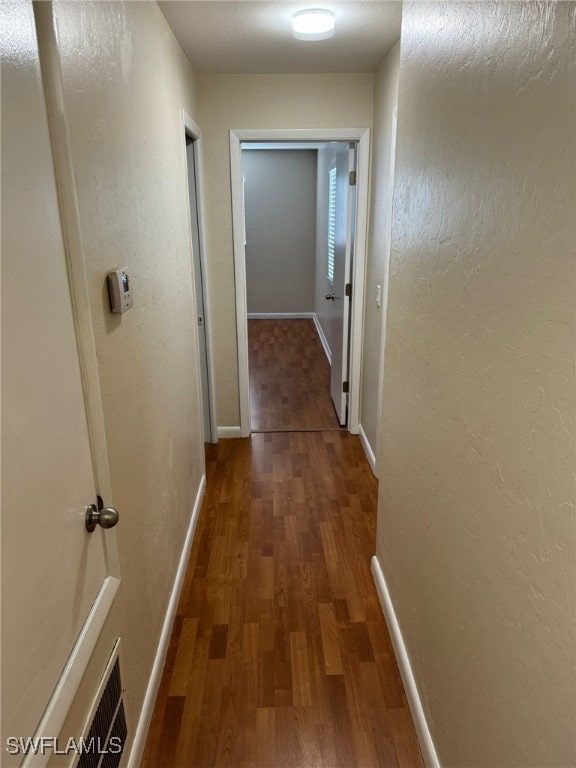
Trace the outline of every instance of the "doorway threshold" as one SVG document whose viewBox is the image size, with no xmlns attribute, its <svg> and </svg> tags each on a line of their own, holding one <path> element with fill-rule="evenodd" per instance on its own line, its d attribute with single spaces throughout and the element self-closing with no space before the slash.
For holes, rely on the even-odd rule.
<svg viewBox="0 0 576 768">
<path fill-rule="evenodd" d="M 263 434 L 286 433 L 295 433 L 318 432 L 345 431 L 347 430 L 346 426 L 336 426 L 334 427 L 307 427 L 303 428 L 291 427 L 282 428 L 260 429 L 252 429 L 250 434 Z"/>
</svg>

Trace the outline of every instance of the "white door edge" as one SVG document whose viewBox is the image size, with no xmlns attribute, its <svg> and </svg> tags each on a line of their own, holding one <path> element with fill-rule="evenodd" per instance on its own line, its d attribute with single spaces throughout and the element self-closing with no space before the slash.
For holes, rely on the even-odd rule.
<svg viewBox="0 0 576 768">
<path fill-rule="evenodd" d="M 184 177 L 184 181 L 187 199 L 188 199 L 188 184 L 186 158 L 185 133 L 194 139 L 194 153 L 196 177 L 198 222 L 200 245 L 200 260 L 202 272 L 206 346 L 209 400 L 210 424 L 210 442 L 214 443 L 218 442 L 218 434 L 216 414 L 215 370 L 211 330 L 211 321 L 209 275 L 206 259 L 206 246 L 203 201 L 202 141 L 200 129 L 194 120 L 182 108 L 181 113 L 181 120 L 183 131 Z M 189 220 L 189 230 L 190 254 L 192 260 L 192 246 L 191 225 Z M 188 217 L 190 217 L 189 206 L 188 207 Z"/>
<path fill-rule="evenodd" d="M 244 213 L 241 141 L 310 141 L 318 142 L 335 141 L 358 141 L 358 159 L 355 259 L 353 269 L 353 289 L 351 313 L 348 431 L 353 434 L 358 434 L 360 405 L 360 368 L 362 356 L 362 327 L 366 258 L 370 156 L 370 128 L 351 129 L 230 129 L 230 150 L 233 244 L 236 302 L 236 313 L 240 414 L 240 429 L 242 437 L 250 435 L 250 406 L 248 350 L 245 249 L 244 238 Z"/>
</svg>

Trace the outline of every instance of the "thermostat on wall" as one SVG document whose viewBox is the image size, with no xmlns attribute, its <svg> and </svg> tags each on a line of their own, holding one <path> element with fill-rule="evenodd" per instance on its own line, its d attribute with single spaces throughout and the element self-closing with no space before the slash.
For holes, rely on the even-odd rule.
<svg viewBox="0 0 576 768">
<path fill-rule="evenodd" d="M 107 278 L 111 312 L 116 313 L 123 313 L 132 307 L 133 301 L 129 275 L 126 269 L 119 269 L 108 274 Z"/>
</svg>

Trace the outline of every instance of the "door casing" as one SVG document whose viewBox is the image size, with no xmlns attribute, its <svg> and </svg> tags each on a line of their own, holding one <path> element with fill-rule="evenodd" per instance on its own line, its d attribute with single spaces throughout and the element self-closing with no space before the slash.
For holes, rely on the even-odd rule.
<svg viewBox="0 0 576 768">
<path fill-rule="evenodd" d="M 357 201 L 351 308 L 348 431 L 353 434 L 359 433 L 360 396 L 360 378 L 367 235 L 369 183 L 370 141 L 370 128 L 352 128 L 345 129 L 230 129 L 230 149 L 233 240 L 235 282 L 240 414 L 240 435 L 246 438 L 250 433 L 250 413 L 245 249 L 244 234 L 244 205 L 241 142 L 246 141 L 259 141 L 263 142 L 290 141 L 326 142 L 334 141 L 358 142 L 357 177 Z"/>
<path fill-rule="evenodd" d="M 206 348 L 209 409 L 210 434 L 204 437 L 212 443 L 217 443 L 218 437 L 216 418 L 216 402 L 213 351 L 211 335 L 211 316 L 209 300 L 210 293 L 208 271 L 205 256 L 206 252 L 205 231 L 202 201 L 202 189 L 201 136 L 199 127 L 183 109 L 180 114 L 183 128 L 183 138 L 184 168 L 187 169 L 186 145 L 185 140 L 186 135 L 193 139 L 193 146 L 195 166 L 197 215 L 200 247 L 199 260 L 202 273 L 202 294 L 204 306 L 204 330 L 206 342 Z M 192 221 L 190 205 L 188 173 L 186 169 L 186 175 L 184 180 L 188 205 L 188 226 L 190 242 L 191 267 L 195 285 L 198 277 L 195 273 L 193 253 Z M 199 391 L 202 397 L 201 381 L 199 381 Z"/>
</svg>

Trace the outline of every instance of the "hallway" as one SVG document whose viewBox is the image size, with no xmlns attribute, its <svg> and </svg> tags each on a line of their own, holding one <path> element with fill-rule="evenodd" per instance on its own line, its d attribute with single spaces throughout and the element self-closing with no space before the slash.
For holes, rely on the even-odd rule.
<svg viewBox="0 0 576 768">
<path fill-rule="evenodd" d="M 484 3 L 329 0 L 335 36 L 310 43 L 292 35 L 299 2 L 222 0 L 76 2 L 0 2 L 3 363 L 1 767 L 74 764 L 67 745 L 112 768 L 143 768 L 421 766 L 437 768 L 576 768 L 576 508 L 575 250 L 576 174 L 576 0 Z M 293 202 L 317 220 L 301 246 L 302 224 L 286 224 L 275 252 L 246 225 L 243 152 L 294 144 L 317 155 L 311 193 Z M 348 429 L 337 428 L 330 399 L 313 400 L 311 384 L 327 362 L 309 322 L 300 342 L 287 342 L 281 322 L 291 314 L 316 320 L 332 353 L 330 390 L 340 416 L 348 394 Z M 251 417 L 247 317 L 282 317 L 278 332 L 264 329 L 256 341 Z M 338 166 L 321 159 L 324 142 L 348 143 L 348 184 L 338 185 Z M 287 187 L 287 171 L 279 169 L 260 191 L 270 197 Z M 349 247 L 336 223 L 340 197 L 351 215 Z M 256 270 L 269 304 L 254 305 L 248 263 Z M 288 362 L 265 377 L 263 361 L 277 351 Z M 305 284 L 294 277 L 302 254 L 310 254 Z M 187 157 L 193 152 L 196 184 L 191 183 Z M 273 261 L 284 271 L 264 274 Z"/>
<path fill-rule="evenodd" d="M 224 440 L 207 448 L 207 488 L 141 768 L 232 766 L 307 768 L 314 766 L 396 766 L 414 768 L 422 764 L 415 733 L 369 567 L 375 544 L 377 482 L 369 470 L 359 440 L 343 431 L 257 434 L 246 440 Z"/>
</svg>

